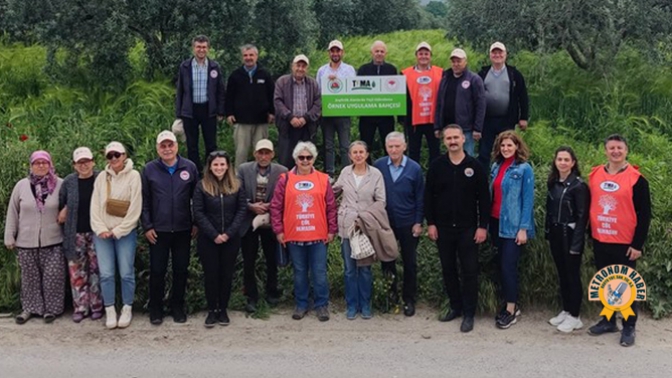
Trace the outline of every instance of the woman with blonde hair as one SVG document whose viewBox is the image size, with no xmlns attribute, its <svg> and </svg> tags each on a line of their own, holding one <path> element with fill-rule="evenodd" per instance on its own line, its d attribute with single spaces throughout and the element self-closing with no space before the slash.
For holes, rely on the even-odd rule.
<svg viewBox="0 0 672 378">
<path fill-rule="evenodd" d="M 246 197 L 228 154 L 223 151 L 214 151 L 208 155 L 203 173 L 203 178 L 196 186 L 193 197 L 194 218 L 199 230 L 197 248 L 203 268 L 205 281 L 205 293 L 208 306 L 208 313 L 205 323 L 205 328 L 211 328 L 217 323 L 226 327 L 230 322 L 227 311 L 238 250 L 240 249 L 242 232 L 241 227 L 247 208 Z"/>
<path fill-rule="evenodd" d="M 522 138 L 513 131 L 508 130 L 499 134 L 494 144 L 492 156 L 493 162 L 490 175 L 492 202 L 490 225 L 490 229 L 493 245 L 497 248 L 498 258 L 500 263 L 502 291 L 505 304 L 496 317 L 496 327 L 506 329 L 515 324 L 520 313 L 516 303 L 518 298 L 518 263 L 522 246 L 535 234 L 533 211 L 534 193 L 534 175 L 531 165 L 527 162 L 529 157 L 529 150 Z"/>
</svg>

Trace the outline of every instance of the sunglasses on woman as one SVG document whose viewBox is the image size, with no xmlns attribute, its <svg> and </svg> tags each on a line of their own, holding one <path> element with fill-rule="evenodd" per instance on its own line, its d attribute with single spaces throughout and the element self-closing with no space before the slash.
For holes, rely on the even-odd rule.
<svg viewBox="0 0 672 378">
<path fill-rule="evenodd" d="M 114 158 L 119 159 L 123 154 L 119 152 L 114 151 L 116 152 L 111 152 L 106 155 L 107 160 L 112 160 Z"/>
<path fill-rule="evenodd" d="M 209 154 L 209 156 L 214 158 L 221 157 L 226 158 L 228 159 L 229 157 L 227 152 L 223 151 L 219 150 L 221 151 L 214 151 Z"/>
<path fill-rule="evenodd" d="M 311 161 L 313 160 L 313 156 L 311 155 L 299 155 L 298 158 L 301 161 Z"/>
</svg>

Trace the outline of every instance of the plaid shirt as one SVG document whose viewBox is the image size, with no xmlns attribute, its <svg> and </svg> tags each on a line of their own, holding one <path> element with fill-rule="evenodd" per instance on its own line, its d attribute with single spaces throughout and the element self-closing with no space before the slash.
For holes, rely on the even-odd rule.
<svg viewBox="0 0 672 378">
<path fill-rule="evenodd" d="M 202 104 L 208 102 L 207 90 L 208 72 L 208 61 L 206 57 L 204 65 L 199 65 L 194 57 L 192 61 L 192 80 L 193 84 L 192 101 L 195 104 Z"/>
<path fill-rule="evenodd" d="M 295 117 L 301 117 L 305 115 L 308 110 L 307 103 L 306 82 L 305 77 L 300 83 L 294 79 L 293 92 L 293 104 L 292 115 Z"/>
</svg>

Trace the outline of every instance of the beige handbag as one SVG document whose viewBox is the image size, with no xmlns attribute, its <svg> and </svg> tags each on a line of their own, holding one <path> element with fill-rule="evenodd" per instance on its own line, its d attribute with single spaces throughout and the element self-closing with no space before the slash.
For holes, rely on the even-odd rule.
<svg viewBox="0 0 672 378">
<path fill-rule="evenodd" d="M 111 179 L 108 173 L 107 175 L 107 191 L 106 210 L 107 214 L 114 216 L 124 218 L 127 213 L 130 206 L 130 201 L 120 200 L 110 198 L 111 190 Z"/>
<path fill-rule="evenodd" d="M 348 231 L 349 238 L 351 249 L 351 255 L 350 257 L 356 260 L 360 260 L 374 255 L 375 251 L 371 242 L 367 236 L 362 232 L 360 228 L 356 227 L 355 222 L 353 222 Z"/>
</svg>

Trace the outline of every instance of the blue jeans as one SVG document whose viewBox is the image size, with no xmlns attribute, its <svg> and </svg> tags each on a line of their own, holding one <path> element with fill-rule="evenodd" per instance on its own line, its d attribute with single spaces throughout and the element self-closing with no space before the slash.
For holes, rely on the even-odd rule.
<svg viewBox="0 0 672 378">
<path fill-rule="evenodd" d="M 348 150 L 350 142 L 350 136 L 351 122 L 350 117 L 324 117 L 322 120 L 322 128 L 325 152 L 325 169 L 326 173 L 332 176 L 336 173 L 335 162 L 335 135 L 338 134 L 339 143 L 338 148 L 340 152 L 341 164 L 341 168 L 342 168 L 350 164 L 348 153 Z"/>
<path fill-rule="evenodd" d="M 115 305 L 115 275 L 116 273 L 115 264 L 118 265 L 121 281 L 122 301 L 124 305 L 133 305 L 135 289 L 135 278 L 134 263 L 137 239 L 136 230 L 133 230 L 131 233 L 119 239 L 112 238 L 104 239 L 94 236 L 94 242 L 98 259 L 100 272 L 100 282 L 104 305 L 106 307 Z"/>
<path fill-rule="evenodd" d="M 309 270 L 313 282 L 314 300 L 314 307 L 317 308 L 327 306 L 329 301 L 329 287 L 327 277 L 327 247 L 325 243 L 319 242 L 309 245 L 300 245 L 290 242 L 286 244 L 289 252 L 293 267 L 294 273 L 294 287 L 295 303 L 297 308 L 304 310 L 308 309 L 309 283 Z"/>
<path fill-rule="evenodd" d="M 346 303 L 348 310 L 360 311 L 364 309 L 370 311 L 372 290 L 372 277 L 371 266 L 357 266 L 357 260 L 351 258 L 351 247 L 348 239 L 342 239 L 341 249 L 344 262 L 345 294 Z"/>
<path fill-rule="evenodd" d="M 464 150 L 467 154 L 473 157 L 476 157 L 475 150 L 475 142 L 473 138 L 473 131 L 465 131 L 464 133 L 465 137 Z"/>
<path fill-rule="evenodd" d="M 503 238 L 499 236 L 499 220 L 491 217 L 490 224 L 490 232 L 493 243 L 497 249 L 498 258 L 500 265 L 502 294 L 506 303 L 516 303 L 518 295 L 518 264 L 521 252 L 521 247 L 517 245 L 514 238 Z"/>
</svg>

